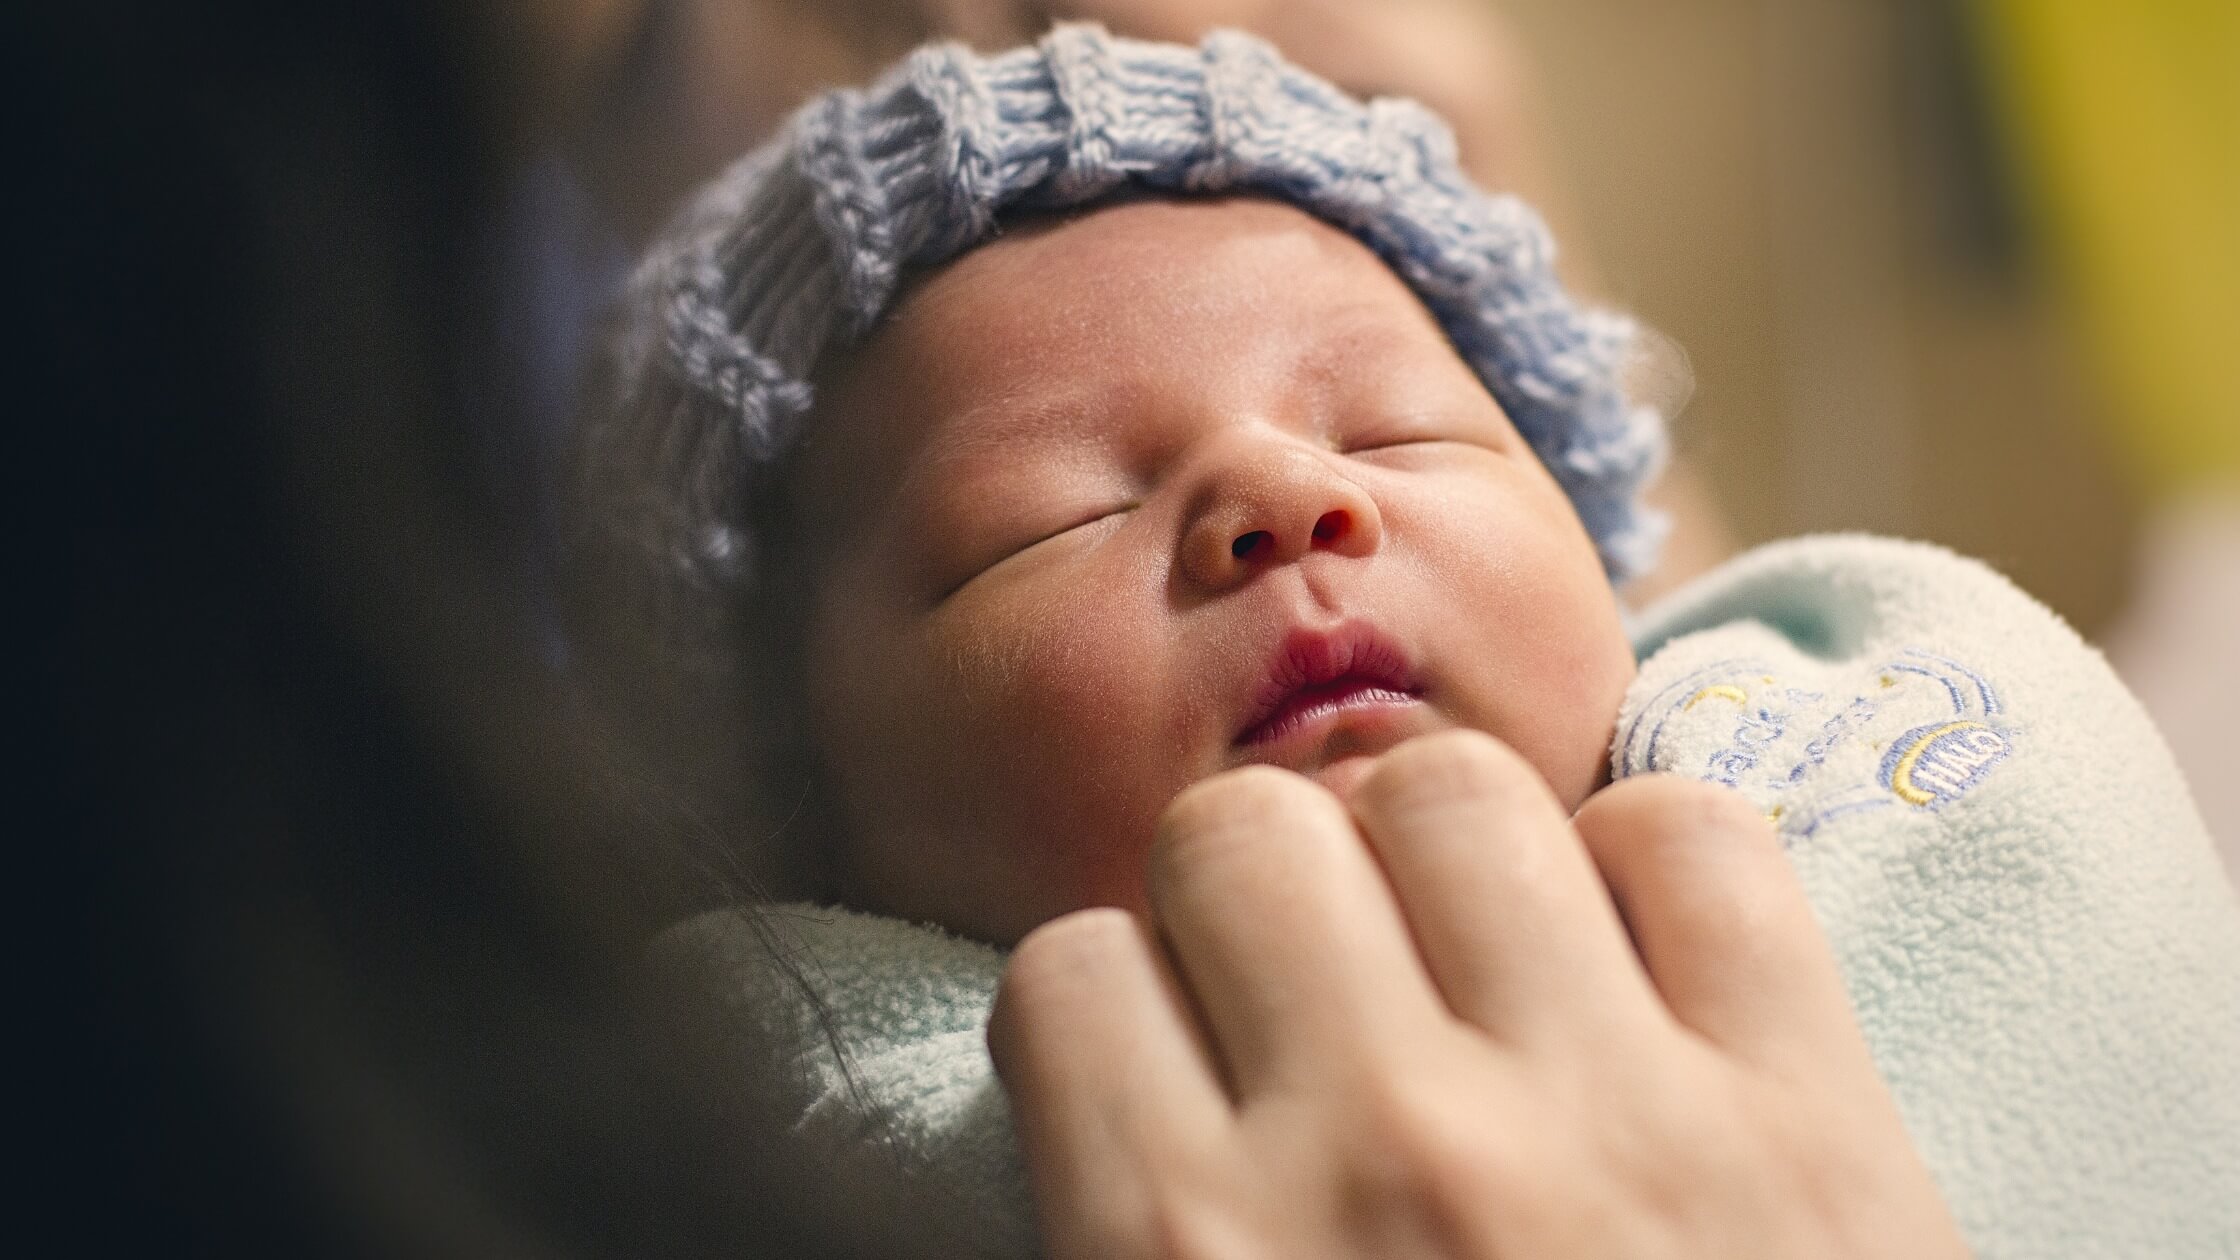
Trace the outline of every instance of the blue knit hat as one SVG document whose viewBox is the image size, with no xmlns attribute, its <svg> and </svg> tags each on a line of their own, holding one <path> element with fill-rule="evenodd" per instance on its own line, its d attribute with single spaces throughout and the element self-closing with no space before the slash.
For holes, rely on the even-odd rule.
<svg viewBox="0 0 2240 1260">
<path fill-rule="evenodd" d="M 660 241 L 635 275 L 605 424 L 615 428 L 603 445 L 642 466 L 641 537 L 675 576 L 704 591 L 737 585 L 751 572 L 751 472 L 789 448 L 813 399 L 809 376 L 822 356 L 863 338 L 911 271 L 939 264 L 989 239 L 1006 211 L 1087 206 L 1124 189 L 1268 196 L 1291 204 L 1355 235 L 1411 286 L 1569 495 L 1614 581 L 1649 569 L 1664 528 L 1638 497 L 1666 451 L 1661 417 L 1626 400 L 1619 380 L 1636 331 L 1626 318 L 1579 308 L 1558 285 L 1546 228 L 1519 200 L 1479 192 L 1460 171 L 1448 127 L 1412 102 L 1384 98 L 1361 105 L 1245 34 L 1215 32 L 1196 49 L 1112 37 L 1093 25 L 1061 25 L 1034 46 L 985 57 L 955 43 L 923 46 L 866 91 L 833 91 L 806 104 L 781 134 L 708 185 Z"/>
</svg>

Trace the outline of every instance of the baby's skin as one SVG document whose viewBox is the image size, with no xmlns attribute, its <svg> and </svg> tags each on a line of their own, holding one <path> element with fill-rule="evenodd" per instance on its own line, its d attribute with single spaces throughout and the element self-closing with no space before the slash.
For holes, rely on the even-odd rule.
<svg viewBox="0 0 2240 1260">
<path fill-rule="evenodd" d="M 1595 551 L 1563 493 L 1407 288 L 1354 239 L 1290 207 L 1235 200 L 1133 201 L 1013 230 L 926 278 L 828 379 L 791 492 L 810 606 L 804 683 L 848 901 L 1015 946 L 988 1033 L 1031 1176 L 1041 1236 L 1053 1257 L 1899 1257 L 1941 1260 L 1965 1251 L 1855 1028 L 1838 970 L 1768 825 L 1733 792 L 1655 775 L 1606 786 L 1611 726 L 1635 664 Z"/>
<path fill-rule="evenodd" d="M 1410 290 L 1350 235 L 1272 201 L 1138 201 L 1016 227 L 918 284 L 858 352 L 828 376 L 793 489 L 815 576 L 807 638 L 808 711 L 838 826 L 841 895 L 850 903 L 1009 944 L 1039 923 L 1084 906 L 1142 907 L 1146 854 L 1160 811 L 1187 785 L 1247 763 L 1281 766 L 1342 789 L 1377 756 L 1411 737 L 1460 727 L 1491 733 L 1527 760 L 1571 809 L 1603 782 L 1613 720 L 1635 667 L 1609 583 L 1569 500 Z"/>
</svg>

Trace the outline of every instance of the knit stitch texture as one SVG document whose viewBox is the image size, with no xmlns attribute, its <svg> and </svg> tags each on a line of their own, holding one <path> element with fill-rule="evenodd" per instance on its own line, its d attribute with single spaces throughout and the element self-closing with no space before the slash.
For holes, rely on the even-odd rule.
<svg viewBox="0 0 2240 1260">
<path fill-rule="evenodd" d="M 1664 527 L 1637 499 L 1666 450 L 1662 417 L 1627 400 L 1619 382 L 1635 337 L 1630 320 L 1577 306 L 1556 280 L 1551 241 L 1537 216 L 1514 197 L 1483 194 L 1462 175 L 1446 124 L 1404 99 L 1357 102 L 1242 33 L 1215 32 L 1196 49 L 1117 38 L 1092 25 L 1060 25 L 1037 45 L 986 57 L 954 43 L 924 46 L 867 90 L 832 91 L 803 106 L 779 137 L 728 169 L 688 206 L 633 277 L 608 416 L 628 460 L 641 465 L 660 556 L 700 588 L 722 588 L 751 576 L 750 472 L 788 450 L 812 402 L 811 374 L 822 357 L 864 338 L 910 272 L 937 265 L 990 238 L 1004 213 L 1088 206 L 1127 187 L 1179 195 L 1252 194 L 1283 200 L 1354 234 L 1414 289 L 1571 498 L 1615 581 L 1650 568 Z"/>
</svg>

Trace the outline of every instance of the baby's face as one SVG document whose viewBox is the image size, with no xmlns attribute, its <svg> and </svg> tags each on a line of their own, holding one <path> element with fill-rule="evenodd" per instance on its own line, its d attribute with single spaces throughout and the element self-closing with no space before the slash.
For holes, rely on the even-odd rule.
<svg viewBox="0 0 2240 1260">
<path fill-rule="evenodd" d="M 1013 230 L 929 277 L 826 385 L 792 493 L 812 556 L 806 687 L 814 738 L 836 815 L 841 894 L 852 903 L 1008 944 L 1040 922 L 1086 905 L 1141 906 L 1141 872 L 1157 815 L 1179 789 L 1220 770 L 1260 761 L 1341 786 L 1375 755 L 1412 736 L 1455 726 L 1486 730 L 1521 752 L 1574 807 L 1602 781 L 1615 713 L 1635 667 L 1606 578 L 1570 503 L 1410 290 L 1354 239 L 1294 209 L 1262 201 L 1133 202 Z"/>
</svg>

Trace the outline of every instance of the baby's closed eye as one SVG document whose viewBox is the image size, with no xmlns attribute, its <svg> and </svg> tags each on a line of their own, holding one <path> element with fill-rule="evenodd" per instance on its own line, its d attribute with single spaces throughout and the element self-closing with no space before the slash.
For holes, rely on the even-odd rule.
<svg viewBox="0 0 2240 1260">
<path fill-rule="evenodd" d="M 1472 406 L 1439 405 L 1419 409 L 1371 408 L 1348 416 L 1332 428 L 1331 443 L 1339 453 L 1351 456 L 1415 448 L 1455 445 L 1505 452 L 1516 445 L 1516 434 L 1496 405 L 1486 399 Z"/>
<path fill-rule="evenodd" d="M 932 549 L 947 556 L 938 566 L 946 576 L 940 600 L 944 600 L 993 570 L 1006 567 L 1057 546 L 1073 543 L 1086 543 L 1119 524 L 1137 505 L 1130 502 L 1082 508 L 1060 513 L 1030 513 L 975 533 L 976 541 L 956 540 L 953 546 L 943 547 L 940 540 L 932 540 Z"/>
<path fill-rule="evenodd" d="M 1385 433 L 1346 440 L 1338 446 L 1338 453 L 1348 458 L 1380 466 L 1401 469 L 1450 464 L 1458 460 L 1482 458 L 1505 453 L 1510 448 L 1482 434 L 1455 430 L 1446 432 L 1425 432 Z"/>
<path fill-rule="evenodd" d="M 1056 541 L 1098 525 L 1113 522 L 1134 509 L 1134 504 L 1118 504 L 1067 514 L 1067 522 L 1053 527 L 1030 528 L 1013 532 L 1020 536 L 1020 540 L 1008 548 L 997 558 L 997 562 Z"/>
</svg>

